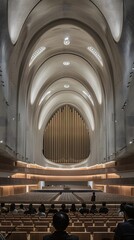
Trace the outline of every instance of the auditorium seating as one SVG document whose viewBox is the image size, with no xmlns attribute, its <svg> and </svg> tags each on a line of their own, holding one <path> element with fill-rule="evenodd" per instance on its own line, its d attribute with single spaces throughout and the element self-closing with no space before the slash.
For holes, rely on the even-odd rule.
<svg viewBox="0 0 134 240">
<path fill-rule="evenodd" d="M 13 231 L 9 237 L 7 237 L 7 239 L 12 240 L 27 240 L 27 232 L 23 232 L 19 231 L 20 232 L 15 231 L 14 233 Z"/>
<path fill-rule="evenodd" d="M 87 232 L 92 232 L 90 233 L 97 232 L 104 232 L 108 231 L 108 227 L 104 226 L 88 226 L 86 229 Z"/>
<path fill-rule="evenodd" d="M 43 238 L 43 236 L 48 235 L 48 232 L 43 232 L 37 231 L 39 232 L 30 232 L 30 240 L 42 240 Z"/>
<path fill-rule="evenodd" d="M 76 235 L 79 237 L 79 240 L 90 240 L 91 238 L 91 233 L 89 232 L 81 232 L 77 231 L 79 232 L 71 232 L 71 234 Z"/>
<path fill-rule="evenodd" d="M 113 240 L 114 233 L 110 232 L 94 232 L 93 235 L 93 240 L 103 240 L 104 239 L 109 240 Z"/>
<path fill-rule="evenodd" d="M 98 210 L 101 205 L 102 200 L 110 199 L 110 202 L 106 202 L 109 209 L 109 213 L 105 215 L 97 213 L 95 214 L 88 214 L 82 215 L 78 212 L 74 213 L 70 212 L 68 213 L 70 221 L 67 231 L 72 234 L 79 236 L 79 240 L 102 240 L 103 238 L 111 240 L 113 236 L 114 232 L 113 232 L 118 223 L 123 221 L 123 217 L 118 217 L 118 211 L 120 203 L 118 195 L 118 202 L 117 197 L 114 195 L 98 192 L 96 193 L 97 203 L 96 203 Z M 55 230 L 52 225 L 52 213 L 46 216 L 40 216 L 37 214 L 33 215 L 15 214 L 10 213 L 6 214 L 0 214 L 0 231 L 4 231 L 6 235 L 11 233 L 9 240 L 26 240 L 24 239 L 33 240 L 42 240 L 44 235 L 49 234 Z M 9 206 L 12 201 L 16 203 L 17 208 L 19 206 L 20 202 L 24 202 L 24 207 L 28 206 L 31 201 L 37 210 L 42 201 L 45 205 L 47 211 L 52 203 L 55 203 L 57 209 L 60 209 L 61 201 L 66 202 L 66 206 L 70 209 L 71 203 L 74 201 L 78 210 L 81 206 L 80 198 L 86 202 L 89 209 L 91 208 L 90 196 L 93 192 L 83 193 L 79 193 L 77 199 L 76 194 L 71 193 L 63 193 L 59 195 L 59 193 L 41 193 L 36 193 L 32 192 L 27 194 L 22 194 L 15 196 L 5 197 L 6 201 L 6 205 Z M 57 201 L 57 196 L 60 196 L 60 202 Z M 131 203 L 133 199 L 131 198 Z M 52 198 L 54 200 L 51 202 Z M 130 198 L 126 199 L 130 200 Z M 87 198 L 87 202 L 85 201 Z M 16 229 L 16 231 L 12 230 Z M 10 201 L 7 200 L 10 199 Z"/>
<path fill-rule="evenodd" d="M 68 232 L 84 232 L 85 231 L 85 227 L 79 226 L 68 226 L 67 229 Z"/>
<path fill-rule="evenodd" d="M 44 234 L 49 234 L 55 230 L 52 225 L 52 215 L 45 217 L 41 217 L 37 215 L 21 215 L 23 214 L 13 215 L 9 214 L 9 215 L 2 214 L 0 217 L 0 231 L 4 231 L 6 234 L 11 233 L 11 238 L 10 236 L 9 240 L 23 240 L 27 239 L 32 240 L 42 240 L 42 236 L 46 235 Z M 70 219 L 70 223 L 67 229 L 67 230 L 70 234 L 74 234 L 79 236 L 79 240 L 101 240 L 104 238 L 111 240 L 114 233 L 113 232 L 115 228 L 118 223 L 119 222 L 123 221 L 123 217 L 119 217 L 114 211 L 113 214 L 108 214 L 104 216 L 102 215 L 97 214 L 93 215 L 94 214 L 88 214 L 84 216 L 83 216 L 79 213 L 76 214 L 76 216 L 71 213 L 68 214 Z M 20 233 L 23 233 L 20 238 Z M 16 231 L 13 231 L 15 227 Z"/>
</svg>

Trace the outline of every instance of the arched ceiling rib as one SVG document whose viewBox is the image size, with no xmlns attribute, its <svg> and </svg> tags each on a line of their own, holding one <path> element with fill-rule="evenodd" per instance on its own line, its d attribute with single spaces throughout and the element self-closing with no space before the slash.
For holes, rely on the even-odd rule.
<svg viewBox="0 0 134 240">
<path fill-rule="evenodd" d="M 40 0 L 8 0 L 8 25 L 9 33 L 12 43 L 15 44 L 18 39 L 20 32 L 25 21 L 27 17 L 30 12 L 39 1 L 40 3 Z"/>
<path fill-rule="evenodd" d="M 120 39 L 122 31 L 123 23 L 123 0 L 92 0 L 94 3 L 100 10 L 105 17 L 109 26 L 113 37 L 116 42 L 118 42 Z"/>
<path fill-rule="evenodd" d="M 34 45 L 34 47 L 30 56 L 31 56 L 29 63 L 29 67 L 31 67 L 36 64 L 38 64 L 38 60 L 39 61 L 41 62 L 45 60 L 48 55 L 53 55 L 58 52 L 73 52 L 78 54 L 76 55 L 81 55 L 86 56 L 87 59 L 91 59 L 92 62 L 92 60 L 97 64 L 103 66 L 103 60 L 102 60 L 104 53 L 97 42 L 91 35 L 81 28 L 75 25 L 71 24 L 61 24 L 52 28 L 51 28 L 42 35 Z M 65 45 L 64 40 L 67 36 L 70 44 Z M 101 58 L 101 62 L 100 64 L 100 60 Z"/>
<path fill-rule="evenodd" d="M 32 105 L 35 101 L 37 96 L 40 90 L 46 83 L 52 75 L 56 80 L 58 76 L 74 76 L 79 79 L 79 75 L 83 77 L 83 81 L 86 81 L 93 90 L 97 99 L 99 104 L 103 103 L 102 102 L 102 95 L 101 84 L 97 75 L 93 68 L 84 60 L 74 55 L 65 54 L 61 54 L 49 59 L 48 61 L 43 64 L 36 74 L 33 80 L 31 88 L 31 95 L 30 100 L 31 98 L 31 103 Z M 71 64 L 66 66 L 63 65 L 64 61 L 68 62 Z"/>
<path fill-rule="evenodd" d="M 74 93 L 76 92 L 83 96 L 88 102 L 94 106 L 94 102 L 91 93 L 89 95 L 89 93 L 88 89 L 81 84 L 81 83 L 74 79 L 70 78 L 63 78 L 58 80 L 49 86 L 45 92 L 43 90 L 43 94 L 41 96 L 40 94 L 39 106 L 43 103 L 45 102 L 57 92 L 64 91 L 74 91 Z"/>
<path fill-rule="evenodd" d="M 27 17 L 32 10 L 40 1 L 41 0 L 9 0 L 8 3 L 8 23 L 9 33 L 12 43 L 15 44 L 18 39 L 20 32 L 25 21 Z M 111 30 L 111 32 L 115 41 L 119 41 L 121 35 L 123 23 L 123 0 L 106 0 L 108 1 L 102 0 L 92 0 L 92 1 L 100 10 L 105 17 L 108 24 Z M 71 1 L 70 3 L 68 2 L 69 5 L 71 6 Z M 56 0 L 54 4 L 57 4 Z M 45 9 L 41 10 L 45 12 Z M 61 10 L 64 11 L 64 8 Z"/>
<path fill-rule="evenodd" d="M 94 131 L 95 127 L 95 123 L 93 114 L 92 110 L 87 104 L 84 98 L 80 97 L 80 95 L 69 92 L 70 93 L 64 92 L 62 94 L 62 92 L 57 95 L 56 95 L 51 99 L 47 101 L 47 102 L 43 107 L 39 116 L 39 120 L 38 127 L 39 130 L 46 125 L 50 117 L 55 110 L 66 103 L 74 106 L 82 113 L 82 115 L 87 122 L 88 127 L 91 128 L 92 131 Z"/>
</svg>

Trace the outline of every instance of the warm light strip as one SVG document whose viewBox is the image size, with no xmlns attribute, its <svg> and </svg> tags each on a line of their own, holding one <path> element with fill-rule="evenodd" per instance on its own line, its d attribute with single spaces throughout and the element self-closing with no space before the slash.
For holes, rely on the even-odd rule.
<svg viewBox="0 0 134 240">
<path fill-rule="evenodd" d="M 2 185 L 0 186 L 4 188 L 8 188 L 11 187 L 9 188 L 14 187 L 12 188 L 20 187 L 24 187 L 28 185 L 29 186 L 37 186 L 39 184 L 27 184 L 23 185 L 8 185 L 4 186 L 6 185 Z"/>
<path fill-rule="evenodd" d="M 30 174 L 28 175 L 32 178 L 31 179 L 41 178 L 46 179 L 44 178 L 51 179 L 58 179 L 56 178 L 63 180 L 63 177 L 65 181 L 65 179 L 69 180 L 70 178 L 75 180 L 80 178 L 85 179 L 91 178 L 91 177 L 95 179 L 96 180 L 104 179 L 106 178 L 106 174 L 92 175 L 86 175 L 82 176 L 84 175 L 74 176 L 58 176 L 52 175 L 54 176 L 47 175 L 43 175 L 45 174 L 41 175 Z"/>
<path fill-rule="evenodd" d="M 57 167 L 44 167 L 37 164 L 31 164 L 33 163 L 29 164 L 26 164 L 28 168 L 34 168 L 48 170 L 58 170 L 56 171 L 60 170 L 63 171 L 67 170 L 68 171 L 72 170 L 73 172 L 73 170 L 77 171 L 82 170 L 94 170 L 102 168 L 107 168 L 108 164 L 109 166 L 111 162 L 114 166 L 115 162 L 116 161 L 112 161 L 108 163 L 107 163 L 92 165 L 94 166 L 84 167 L 71 167 L 64 169 L 66 168 L 59 167 L 55 168 Z M 24 164 L 23 163 L 25 162 L 18 161 L 16 162 Z"/>
<path fill-rule="evenodd" d="M 134 188 L 134 186 L 128 185 L 129 186 L 125 185 L 126 186 L 122 185 L 113 185 L 109 184 L 108 185 L 110 187 L 122 188 L 126 188 L 128 191 L 128 188 Z M 104 186 L 108 184 L 105 184 L 96 184 L 96 186 Z"/>
</svg>

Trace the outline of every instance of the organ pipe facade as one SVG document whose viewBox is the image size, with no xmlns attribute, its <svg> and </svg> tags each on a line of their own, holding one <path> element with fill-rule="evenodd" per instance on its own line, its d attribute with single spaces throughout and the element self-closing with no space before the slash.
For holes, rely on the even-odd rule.
<svg viewBox="0 0 134 240">
<path fill-rule="evenodd" d="M 44 132 L 44 136 L 43 147 L 44 156 L 51 161 L 57 163 L 67 164 L 74 163 L 78 163 L 82 161 L 88 157 L 90 153 L 90 145 L 89 132 L 86 126 L 86 124 L 84 120 L 78 111 L 73 107 L 69 105 L 65 105 L 63 106 L 57 110 L 48 122 Z"/>
</svg>

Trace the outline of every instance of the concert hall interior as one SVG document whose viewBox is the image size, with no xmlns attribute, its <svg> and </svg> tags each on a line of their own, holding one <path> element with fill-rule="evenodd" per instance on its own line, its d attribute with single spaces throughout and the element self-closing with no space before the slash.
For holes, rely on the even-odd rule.
<svg viewBox="0 0 134 240">
<path fill-rule="evenodd" d="M 118 195 L 134 199 L 134 193 L 134 13 L 134 0 L 128 0 L 20 0 L 0 0 L 0 197 L 30 193 L 33 194 L 33 190 L 41 190 L 49 188 L 53 190 L 60 189 L 61 193 L 73 191 L 83 189 L 87 192 L 93 190 L 98 191 L 99 197 L 103 192 L 109 196 L 115 195 L 118 202 Z"/>
</svg>

